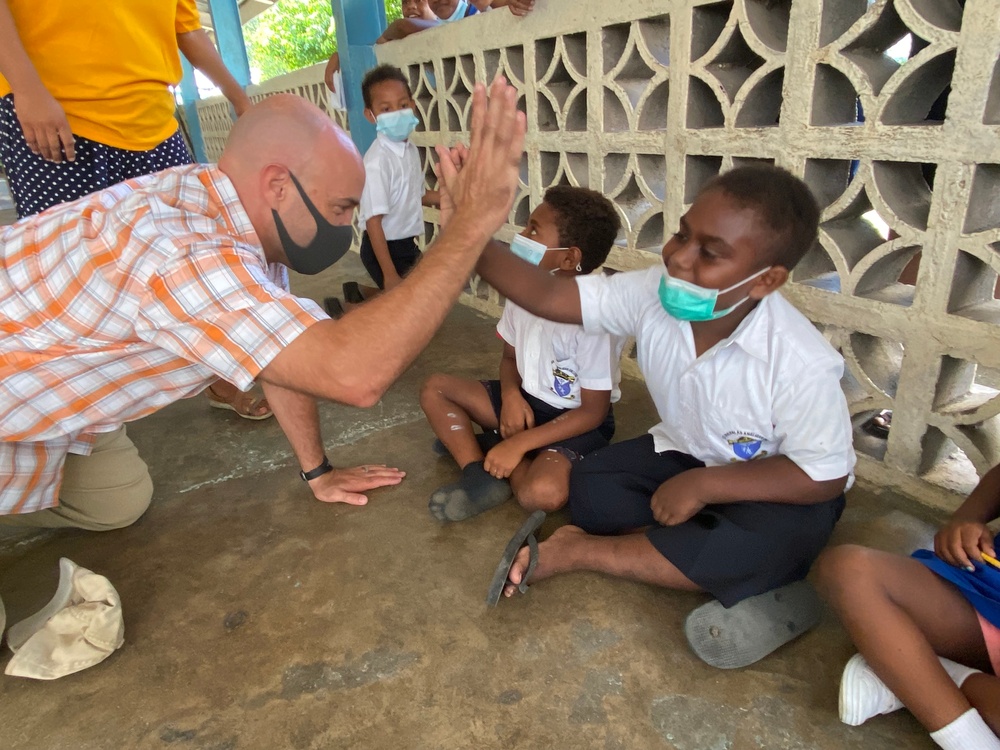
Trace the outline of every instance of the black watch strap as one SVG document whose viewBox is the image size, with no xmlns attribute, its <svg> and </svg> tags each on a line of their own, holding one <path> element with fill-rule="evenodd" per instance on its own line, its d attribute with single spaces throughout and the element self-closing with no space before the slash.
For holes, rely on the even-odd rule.
<svg viewBox="0 0 1000 750">
<path fill-rule="evenodd" d="M 300 471 L 299 473 L 301 478 L 307 482 L 317 478 L 333 470 L 333 468 L 326 456 L 324 456 L 323 462 L 317 467 L 309 471 Z"/>
</svg>

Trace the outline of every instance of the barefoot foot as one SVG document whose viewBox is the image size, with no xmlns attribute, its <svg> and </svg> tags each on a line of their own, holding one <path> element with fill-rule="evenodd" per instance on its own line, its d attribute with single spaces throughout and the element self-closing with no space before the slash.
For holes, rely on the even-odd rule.
<svg viewBox="0 0 1000 750">
<path fill-rule="evenodd" d="M 573 570 L 576 549 L 581 542 L 587 540 L 588 534 L 578 527 L 567 525 L 558 529 L 547 539 L 538 545 L 538 562 L 527 583 L 535 583 L 556 574 Z M 518 589 L 518 585 L 522 583 L 529 564 L 529 547 L 524 547 L 517 554 L 508 575 L 509 584 L 505 585 L 503 593 L 505 597 L 511 597 Z"/>
</svg>

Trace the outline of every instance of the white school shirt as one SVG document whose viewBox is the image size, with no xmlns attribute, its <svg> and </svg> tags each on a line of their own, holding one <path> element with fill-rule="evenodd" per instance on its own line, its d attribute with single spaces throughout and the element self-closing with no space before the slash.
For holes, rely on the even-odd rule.
<svg viewBox="0 0 1000 750">
<path fill-rule="evenodd" d="M 424 194 L 424 176 L 417 149 L 410 141 L 396 142 L 379 133 L 364 157 L 366 180 L 360 203 L 359 218 L 363 230 L 368 219 L 374 216 L 382 216 L 382 227 L 387 240 L 406 239 L 420 235 L 423 231 L 422 199 Z"/>
<path fill-rule="evenodd" d="M 526 392 L 552 406 L 562 409 L 576 409 L 581 405 L 580 389 L 611 391 L 611 404 L 620 400 L 620 359 L 624 343 L 623 338 L 602 333 L 587 334 L 582 326 L 548 321 L 532 314 L 508 300 L 497 327 L 498 334 L 515 349 L 517 366 L 523 388 Z"/>
<path fill-rule="evenodd" d="M 661 421 L 650 430 L 657 453 L 672 450 L 690 454 L 711 467 L 776 455 L 785 455 L 817 482 L 850 476 L 856 461 L 852 443 L 852 429 L 847 404 L 840 386 L 844 360 L 805 317 L 776 291 L 765 297 L 730 336 L 696 359 L 691 323 L 678 320 L 664 311 L 657 296 L 663 269 L 658 264 L 650 269 L 601 277 L 578 277 L 584 328 L 589 332 L 636 337 L 638 362 Z"/>
</svg>

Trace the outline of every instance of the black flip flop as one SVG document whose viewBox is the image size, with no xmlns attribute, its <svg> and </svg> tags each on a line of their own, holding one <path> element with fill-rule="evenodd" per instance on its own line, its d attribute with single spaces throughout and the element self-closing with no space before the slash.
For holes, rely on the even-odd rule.
<svg viewBox="0 0 1000 750">
<path fill-rule="evenodd" d="M 542 511 L 536 511 L 529 516 L 518 530 L 511 538 L 506 547 L 492 579 L 486 599 L 487 606 L 493 607 L 497 605 L 504 588 L 508 581 L 508 575 L 518 552 L 527 544 L 529 551 L 529 564 L 521 583 L 517 585 L 518 589 L 522 594 L 527 592 L 528 587 L 527 581 L 538 563 L 538 548 L 534 532 L 539 528 L 546 518 L 546 514 Z"/>
<path fill-rule="evenodd" d="M 360 289 L 358 282 L 350 281 L 342 284 L 342 289 L 344 298 L 348 303 L 359 304 L 366 301 Z"/>
<path fill-rule="evenodd" d="M 346 313 L 340 301 L 337 297 L 325 297 L 323 301 L 324 308 L 330 317 L 335 320 L 340 318 Z"/>
</svg>

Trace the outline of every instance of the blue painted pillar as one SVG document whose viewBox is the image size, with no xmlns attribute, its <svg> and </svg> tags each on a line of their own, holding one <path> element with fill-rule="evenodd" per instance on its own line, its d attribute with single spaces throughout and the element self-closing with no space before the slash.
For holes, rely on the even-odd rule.
<svg viewBox="0 0 1000 750">
<path fill-rule="evenodd" d="M 200 163 L 204 163 L 208 161 L 204 146 L 204 141 L 197 110 L 197 103 L 199 99 L 199 94 L 192 66 L 184 56 L 180 55 L 183 72 L 180 88 L 182 101 L 182 113 L 190 138 L 195 160 Z"/>
<path fill-rule="evenodd" d="M 338 50 L 340 58 L 351 137 L 361 153 L 366 151 L 375 138 L 375 128 L 364 118 L 364 105 L 361 94 L 361 81 L 365 72 L 376 65 L 374 42 L 383 32 L 386 27 L 384 0 L 332 0 Z"/>
<path fill-rule="evenodd" d="M 222 59 L 229 71 L 241 86 L 246 87 L 250 82 L 250 71 L 237 0 L 209 0 L 209 4 L 216 41 Z"/>
</svg>

